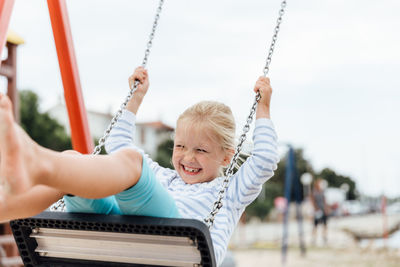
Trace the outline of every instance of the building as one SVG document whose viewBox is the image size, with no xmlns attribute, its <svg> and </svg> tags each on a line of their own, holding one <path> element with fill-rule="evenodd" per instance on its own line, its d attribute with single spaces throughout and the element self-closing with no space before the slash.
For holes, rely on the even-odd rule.
<svg viewBox="0 0 400 267">
<path fill-rule="evenodd" d="M 141 123 L 137 123 L 136 140 L 138 140 L 137 145 L 140 147 L 154 159 L 156 157 L 157 151 L 158 146 L 165 141 L 173 138 L 174 128 L 171 127 L 165 124 L 160 121 L 154 121 L 156 122 Z"/>
<path fill-rule="evenodd" d="M 174 131 L 174 128 L 167 125 L 160 121 L 153 122 L 136 123 L 135 144 L 141 148 L 154 159 L 157 154 L 157 149 L 160 144 L 171 138 Z M 97 140 L 103 136 L 113 117 L 112 114 L 93 111 L 87 111 L 87 114 L 90 132 L 93 138 Z M 48 110 L 47 113 L 65 127 L 67 134 L 70 135 L 70 130 L 68 117 L 65 105 L 60 102 L 56 105 Z"/>
</svg>

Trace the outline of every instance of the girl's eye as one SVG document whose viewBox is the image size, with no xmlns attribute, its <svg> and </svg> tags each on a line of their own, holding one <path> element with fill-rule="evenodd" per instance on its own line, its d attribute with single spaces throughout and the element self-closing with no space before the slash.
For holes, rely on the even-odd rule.
<svg viewBox="0 0 400 267">
<path fill-rule="evenodd" d="M 203 149 L 197 149 L 196 148 L 197 152 L 207 153 L 207 151 Z"/>
<path fill-rule="evenodd" d="M 176 148 L 184 148 L 184 146 L 182 145 L 175 145 Z"/>
</svg>

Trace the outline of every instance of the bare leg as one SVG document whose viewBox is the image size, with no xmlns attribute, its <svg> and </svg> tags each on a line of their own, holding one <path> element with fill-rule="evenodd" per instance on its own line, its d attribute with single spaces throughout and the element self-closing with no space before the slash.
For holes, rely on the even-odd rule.
<svg viewBox="0 0 400 267">
<path fill-rule="evenodd" d="M 7 96 L 0 94 L 0 153 L 1 157 L 0 162 L 0 183 L 3 187 L 3 191 L 11 193 L 18 193 L 26 190 L 31 184 L 27 177 L 26 171 L 30 161 L 33 156 L 34 151 L 28 148 L 25 152 L 26 156 L 24 158 L 22 153 L 18 152 L 24 149 L 24 142 L 23 138 L 16 138 L 16 136 L 22 135 L 14 121 L 11 111 L 11 103 Z"/>
<path fill-rule="evenodd" d="M 316 238 L 317 230 L 317 226 L 314 225 L 312 232 L 312 238 L 311 242 L 312 246 L 316 246 Z"/>
<path fill-rule="evenodd" d="M 328 239 L 328 233 L 327 224 L 325 224 L 323 230 L 323 237 L 324 245 L 327 245 Z"/>
<path fill-rule="evenodd" d="M 29 217 L 33 216 L 41 212 L 47 208 L 59 199 L 64 195 L 64 193 L 55 189 L 42 185 L 38 185 L 33 187 L 28 191 L 22 194 L 14 195 L 7 195 L 0 204 L 0 222 L 5 222 L 11 220 Z"/>
<path fill-rule="evenodd" d="M 68 153 L 61 153 L 49 150 L 40 146 L 30 139 L 22 129 L 14 122 L 11 111 L 11 104 L 7 96 L 0 95 L 0 151 L 1 157 L 0 180 L 5 182 L 6 191 L 11 194 L 16 194 L 25 192 L 33 186 L 41 184 L 46 185 L 64 192 L 87 198 L 101 198 L 118 193 L 136 184 L 141 175 L 142 159 L 141 154 L 130 149 L 121 150 L 111 155 L 72 155 Z"/>
</svg>

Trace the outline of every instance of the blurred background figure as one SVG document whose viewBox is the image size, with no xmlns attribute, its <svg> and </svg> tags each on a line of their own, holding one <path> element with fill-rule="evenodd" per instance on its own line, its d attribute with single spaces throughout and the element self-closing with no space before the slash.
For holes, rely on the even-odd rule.
<svg viewBox="0 0 400 267">
<path fill-rule="evenodd" d="M 317 236 L 317 229 L 319 224 L 323 224 L 323 229 L 322 233 L 323 241 L 326 246 L 327 242 L 327 225 L 329 210 L 329 208 L 326 202 L 325 195 L 326 181 L 320 178 L 319 178 L 314 181 L 314 185 L 312 191 L 310 195 L 311 202 L 313 206 L 314 210 L 314 225 L 312 233 L 312 245 L 316 246 Z"/>
</svg>

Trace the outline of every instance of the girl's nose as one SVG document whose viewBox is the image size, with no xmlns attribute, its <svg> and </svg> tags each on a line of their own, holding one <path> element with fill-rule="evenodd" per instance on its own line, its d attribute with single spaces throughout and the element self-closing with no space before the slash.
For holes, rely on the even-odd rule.
<svg viewBox="0 0 400 267">
<path fill-rule="evenodd" d="M 186 152 L 185 150 L 184 159 L 186 161 L 192 161 L 194 157 L 194 155 L 193 151 L 189 150 L 187 150 Z"/>
</svg>

